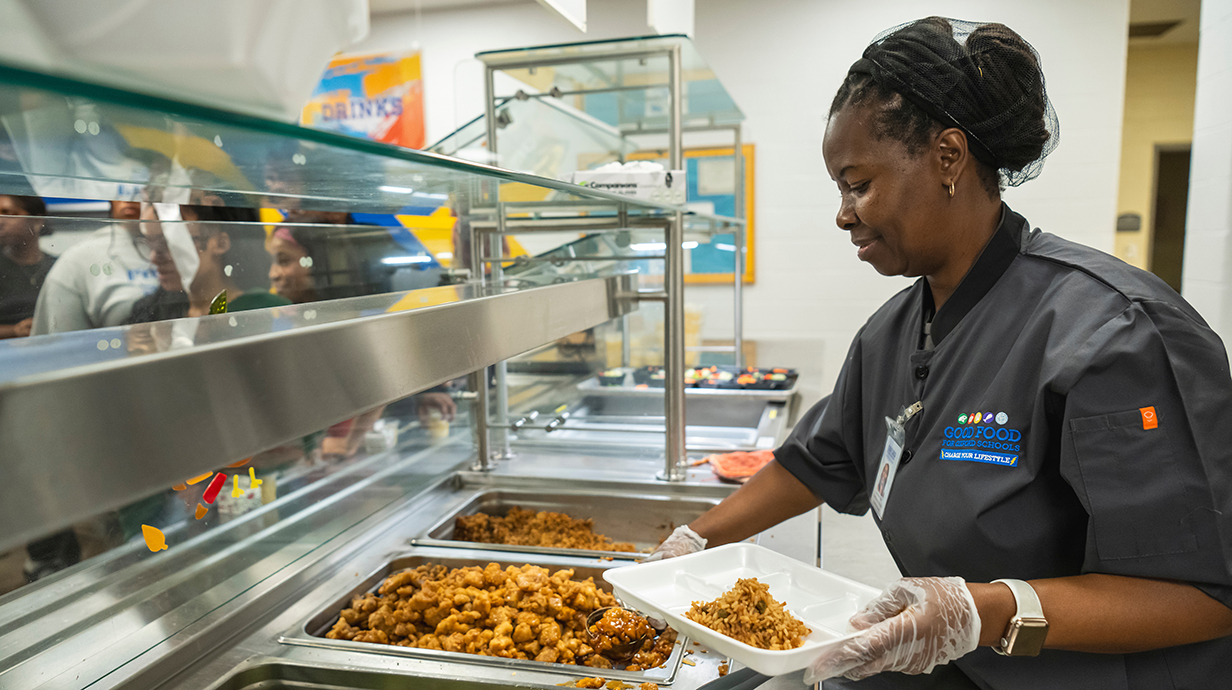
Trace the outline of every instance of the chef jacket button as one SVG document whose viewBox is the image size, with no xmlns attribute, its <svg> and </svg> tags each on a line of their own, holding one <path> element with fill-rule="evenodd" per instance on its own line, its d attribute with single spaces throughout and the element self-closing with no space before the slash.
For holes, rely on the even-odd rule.
<svg viewBox="0 0 1232 690">
<path fill-rule="evenodd" d="M 917 379 L 923 379 L 927 378 L 930 369 L 926 366 L 918 366 L 915 370 L 915 375 Z"/>
</svg>

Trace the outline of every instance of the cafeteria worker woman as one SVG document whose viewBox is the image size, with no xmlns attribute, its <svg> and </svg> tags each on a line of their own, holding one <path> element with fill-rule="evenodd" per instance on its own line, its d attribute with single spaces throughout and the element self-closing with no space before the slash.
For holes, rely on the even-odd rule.
<svg viewBox="0 0 1232 690">
<path fill-rule="evenodd" d="M 852 642 L 813 661 L 804 678 L 828 688 L 1081 688 L 1149 690 L 1232 688 L 1232 385 L 1224 346 L 1193 308 L 1157 278 L 1094 250 L 1037 229 L 1000 201 L 1000 189 L 1035 177 L 1059 136 L 1036 52 L 1017 34 L 1001 24 L 975 24 L 932 17 L 898 27 L 876 38 L 851 68 L 832 104 L 823 143 L 824 161 L 842 196 L 836 222 L 858 248 L 857 256 L 882 274 L 920 278 L 874 312 L 855 338 L 831 396 L 807 413 L 770 465 L 719 506 L 672 535 L 659 549 L 664 558 L 743 539 L 825 502 L 841 512 L 861 514 L 872 508 L 889 550 L 905 576 L 850 621 L 859 632 Z M 887 473 L 884 489 L 874 492 L 874 480 Z"/>
</svg>

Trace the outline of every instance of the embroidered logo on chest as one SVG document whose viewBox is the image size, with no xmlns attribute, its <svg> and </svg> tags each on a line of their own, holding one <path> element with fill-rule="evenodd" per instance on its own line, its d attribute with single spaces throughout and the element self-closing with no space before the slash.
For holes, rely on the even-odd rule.
<svg viewBox="0 0 1232 690">
<path fill-rule="evenodd" d="M 944 460 L 976 462 L 1011 467 L 1017 466 L 1021 447 L 1022 434 L 1019 430 L 1009 427 L 1009 417 L 1005 412 L 978 411 L 957 415 L 957 425 L 944 427 L 939 458 Z"/>
</svg>

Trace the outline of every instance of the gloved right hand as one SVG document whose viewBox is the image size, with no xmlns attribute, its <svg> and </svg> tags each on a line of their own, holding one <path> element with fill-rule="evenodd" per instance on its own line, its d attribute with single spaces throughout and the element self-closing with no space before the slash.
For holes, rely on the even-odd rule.
<svg viewBox="0 0 1232 690">
<path fill-rule="evenodd" d="M 974 600 L 963 579 L 956 577 L 901 578 L 867 604 L 864 609 L 850 619 L 851 626 L 860 632 L 842 646 L 824 653 L 805 670 L 804 683 L 811 684 L 840 675 L 853 680 L 859 680 L 886 671 L 914 674 L 928 674 L 938 665 L 946 664 L 976 649 L 980 637 L 981 619 Z"/>
<path fill-rule="evenodd" d="M 687 525 L 682 525 L 676 529 L 665 541 L 658 546 L 652 554 L 641 562 L 648 562 L 677 557 L 701 551 L 706 547 L 707 540 L 695 532 Z"/>
</svg>

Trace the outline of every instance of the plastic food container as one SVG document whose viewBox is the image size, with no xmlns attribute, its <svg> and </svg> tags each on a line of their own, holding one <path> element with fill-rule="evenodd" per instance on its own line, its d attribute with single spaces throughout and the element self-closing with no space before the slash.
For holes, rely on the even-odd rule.
<svg viewBox="0 0 1232 690">
<path fill-rule="evenodd" d="M 614 593 L 628 605 L 663 616 L 679 632 L 765 675 L 780 675 L 804 668 L 824 651 L 838 646 L 855 635 L 848 632 L 848 619 L 880 592 L 874 588 L 805 564 L 760 546 L 740 542 L 678 558 L 606 570 L 604 577 L 613 587 Z M 764 650 L 741 642 L 692 621 L 684 616 L 694 601 L 705 602 L 714 600 L 735 585 L 737 579 L 753 577 L 768 585 L 772 596 L 785 604 L 787 610 L 813 630 L 798 649 L 779 651 Z"/>
<path fill-rule="evenodd" d="M 598 374 L 598 378 L 600 385 L 607 386 L 619 386 L 624 385 L 626 378 L 626 370 L 617 368 L 605 371 Z"/>
</svg>

